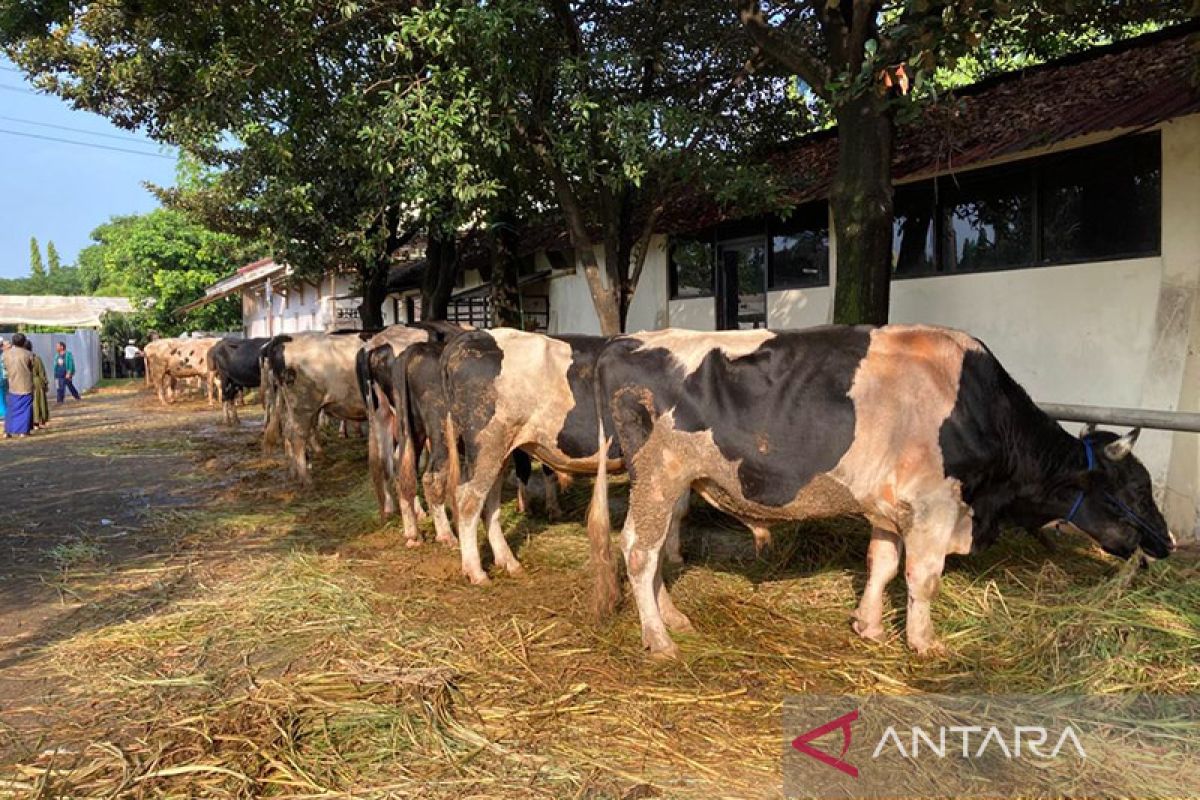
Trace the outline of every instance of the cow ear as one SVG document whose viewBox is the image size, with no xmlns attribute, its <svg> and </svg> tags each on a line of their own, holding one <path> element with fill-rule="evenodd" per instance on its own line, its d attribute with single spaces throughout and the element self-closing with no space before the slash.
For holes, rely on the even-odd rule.
<svg viewBox="0 0 1200 800">
<path fill-rule="evenodd" d="M 1089 422 L 1084 425 L 1078 437 L 1082 439 L 1094 434 L 1097 428 L 1096 423 Z"/>
<path fill-rule="evenodd" d="M 1134 428 L 1126 434 L 1105 446 L 1105 454 L 1107 458 L 1113 461 L 1120 461 L 1130 454 L 1140 434 L 1140 428 Z"/>
</svg>

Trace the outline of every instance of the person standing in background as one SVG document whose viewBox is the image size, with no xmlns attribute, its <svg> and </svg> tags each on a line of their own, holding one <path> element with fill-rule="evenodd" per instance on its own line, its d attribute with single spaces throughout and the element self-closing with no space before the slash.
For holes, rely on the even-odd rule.
<svg viewBox="0 0 1200 800">
<path fill-rule="evenodd" d="M 48 394 L 48 379 L 44 363 L 40 357 L 33 350 L 32 341 L 27 338 L 25 344 L 25 349 L 29 351 L 33 357 L 32 369 L 34 386 L 33 395 L 33 428 L 42 429 L 48 425 L 49 417 Z"/>
<path fill-rule="evenodd" d="M 2 355 L 7 346 L 6 340 L 0 336 L 0 420 L 4 419 L 6 415 L 6 403 L 5 398 L 8 388 L 6 373 L 3 364 Z"/>
<path fill-rule="evenodd" d="M 64 401 L 65 393 L 68 388 L 75 400 L 82 400 L 72 381 L 75 373 L 75 365 L 73 354 L 67 350 L 65 342 L 59 341 L 56 346 L 56 354 L 54 362 L 54 371 L 56 382 L 57 403 L 61 405 Z"/>
<path fill-rule="evenodd" d="M 138 366 L 138 359 L 144 355 L 142 351 L 136 346 L 135 340 L 130 339 L 124 349 L 124 357 L 127 369 L 127 377 L 139 377 L 140 373 Z"/>
<path fill-rule="evenodd" d="M 11 345 L 5 349 L 2 357 L 9 384 L 6 398 L 7 412 L 5 420 L 5 437 L 22 437 L 28 435 L 32 427 L 33 397 L 33 354 L 24 348 L 26 338 L 24 334 L 18 333 L 13 336 Z"/>
</svg>

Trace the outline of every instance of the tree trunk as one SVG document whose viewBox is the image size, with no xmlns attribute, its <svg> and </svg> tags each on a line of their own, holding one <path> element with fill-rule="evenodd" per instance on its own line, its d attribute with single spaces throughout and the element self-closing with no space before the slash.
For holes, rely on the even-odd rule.
<svg viewBox="0 0 1200 800">
<path fill-rule="evenodd" d="M 426 254 L 427 265 L 423 279 L 421 294 L 422 299 L 421 316 L 422 321 L 446 320 L 449 301 L 454 285 L 457 268 L 456 244 L 453 232 L 448 235 L 431 229 Z"/>
<path fill-rule="evenodd" d="M 836 237 L 836 285 L 834 303 L 834 323 L 887 324 L 888 318 L 893 230 L 893 202 L 891 180 L 893 120 L 886 98 L 869 93 L 840 107 L 837 112 L 838 134 L 838 167 L 830 198 Z"/>
<path fill-rule="evenodd" d="M 491 321 L 494 326 L 521 328 L 523 324 L 518 284 L 519 264 L 517 255 L 518 239 L 515 223 L 508 214 L 499 213 L 494 216 L 491 226 L 491 248 L 492 268 L 490 293 L 491 299 Z"/>
<path fill-rule="evenodd" d="M 359 307 L 360 321 L 364 330 L 380 329 L 384 327 L 382 308 L 387 296 L 387 278 L 391 263 L 390 255 L 386 255 L 359 274 L 362 287 L 362 301 Z"/>
<path fill-rule="evenodd" d="M 614 336 L 621 332 L 621 325 L 614 287 L 604 285 L 594 243 L 586 243 L 579 251 L 590 294 L 600 323 L 601 335 Z"/>
</svg>

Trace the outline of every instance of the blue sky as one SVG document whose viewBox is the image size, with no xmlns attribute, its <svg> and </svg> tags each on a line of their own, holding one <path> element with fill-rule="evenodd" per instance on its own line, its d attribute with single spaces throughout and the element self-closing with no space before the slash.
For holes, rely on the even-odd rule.
<svg viewBox="0 0 1200 800">
<path fill-rule="evenodd" d="M 47 240 L 53 240 L 65 264 L 73 262 L 79 249 L 89 244 L 89 232 L 114 215 L 144 212 L 157 207 L 157 201 L 142 185 L 143 180 L 162 185 L 174 184 L 175 161 L 170 151 L 140 135 L 119 129 L 100 116 L 73 109 L 59 98 L 35 92 L 11 63 L 0 57 L 0 277 L 18 277 L 28 274 L 30 236 L 36 236 L 44 251 Z M 69 139 L 97 147 L 69 144 L 49 139 Z M 100 147 L 137 151 L 146 155 L 108 150 Z"/>
</svg>

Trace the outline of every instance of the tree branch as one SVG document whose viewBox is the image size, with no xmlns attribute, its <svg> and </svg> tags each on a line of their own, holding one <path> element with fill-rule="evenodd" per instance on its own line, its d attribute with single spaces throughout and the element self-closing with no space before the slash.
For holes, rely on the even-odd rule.
<svg viewBox="0 0 1200 800">
<path fill-rule="evenodd" d="M 819 62 L 809 54 L 785 39 L 767 21 L 758 0 L 734 0 L 742 24 L 752 40 L 762 53 L 799 77 L 816 93 L 824 97 L 826 93 L 825 72 Z"/>
</svg>

